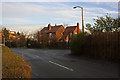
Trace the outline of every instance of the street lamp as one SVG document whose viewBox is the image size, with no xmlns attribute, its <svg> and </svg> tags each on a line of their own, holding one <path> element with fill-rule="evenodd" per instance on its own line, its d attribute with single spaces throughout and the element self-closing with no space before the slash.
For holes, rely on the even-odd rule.
<svg viewBox="0 0 120 80">
<path fill-rule="evenodd" d="M 77 8 L 81 8 L 82 16 L 82 32 L 84 32 L 84 26 L 83 15 L 83 7 L 78 6 L 74 6 L 76 7 L 73 7 L 73 9 Z"/>
</svg>

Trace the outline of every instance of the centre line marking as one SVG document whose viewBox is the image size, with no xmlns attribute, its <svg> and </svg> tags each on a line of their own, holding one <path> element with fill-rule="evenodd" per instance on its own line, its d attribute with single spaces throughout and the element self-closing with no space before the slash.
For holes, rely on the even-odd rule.
<svg viewBox="0 0 120 80">
<path fill-rule="evenodd" d="M 75 71 L 74 70 L 67 67 L 54 62 L 50 61 L 49 62 L 58 66 L 66 69 L 71 71 Z"/>
</svg>

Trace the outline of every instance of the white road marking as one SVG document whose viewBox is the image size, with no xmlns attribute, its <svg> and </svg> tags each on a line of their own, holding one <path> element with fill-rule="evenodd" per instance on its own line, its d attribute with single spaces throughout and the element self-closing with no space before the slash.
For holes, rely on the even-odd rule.
<svg viewBox="0 0 120 80">
<path fill-rule="evenodd" d="M 36 55 L 35 55 L 35 57 L 40 57 Z"/>
<path fill-rule="evenodd" d="M 54 62 L 50 61 L 49 62 L 58 66 L 66 69 L 71 71 L 75 71 L 74 70 L 67 67 Z"/>
<path fill-rule="evenodd" d="M 36 55 L 32 55 L 33 60 L 34 59 L 38 58 L 40 57 Z"/>
</svg>

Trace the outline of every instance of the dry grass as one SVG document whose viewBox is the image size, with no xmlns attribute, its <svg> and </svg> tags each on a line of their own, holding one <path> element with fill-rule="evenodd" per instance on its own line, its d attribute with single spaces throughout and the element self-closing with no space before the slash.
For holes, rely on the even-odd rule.
<svg viewBox="0 0 120 80">
<path fill-rule="evenodd" d="M 18 55 L 11 52 L 10 51 L 8 47 L 3 47 L 2 50 L 2 78 L 31 78 L 31 67 L 19 56 Z"/>
</svg>

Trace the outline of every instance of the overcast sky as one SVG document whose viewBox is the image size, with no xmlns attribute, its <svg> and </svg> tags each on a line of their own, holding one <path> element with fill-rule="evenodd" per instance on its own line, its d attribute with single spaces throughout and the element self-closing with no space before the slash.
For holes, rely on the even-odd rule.
<svg viewBox="0 0 120 80">
<path fill-rule="evenodd" d="M 83 7 L 84 11 L 84 26 L 87 23 L 93 24 L 94 22 L 93 18 L 94 20 L 98 15 L 99 17 L 104 16 L 108 13 L 111 16 L 115 18 L 119 17 L 118 16 L 118 2 L 3 2 L 2 5 L 2 20 L 0 20 L 0 23 L 5 27 L 9 28 L 11 30 L 22 31 L 29 32 L 33 32 L 38 29 L 40 29 L 40 28 L 48 25 L 48 23 L 51 23 L 52 25 L 57 24 L 61 24 L 76 25 L 78 21 L 80 24 L 80 29 L 81 27 L 81 9 L 73 9 L 74 6 L 79 6 Z"/>
</svg>

